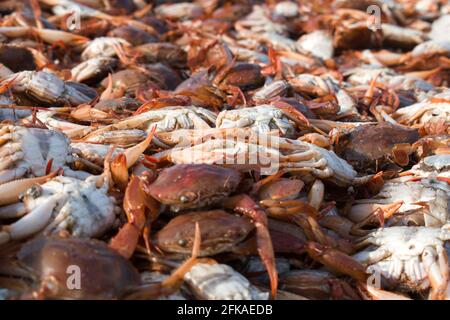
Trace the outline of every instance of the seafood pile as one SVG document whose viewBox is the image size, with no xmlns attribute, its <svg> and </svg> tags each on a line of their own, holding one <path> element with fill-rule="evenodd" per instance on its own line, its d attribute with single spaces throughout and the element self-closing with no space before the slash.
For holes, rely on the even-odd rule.
<svg viewBox="0 0 450 320">
<path fill-rule="evenodd" d="M 6 0 L 0 2 L 0 299 L 333 299 L 450 299 L 449 259 L 450 249 L 450 3 L 445 0 L 362 0 L 260 1 L 197 0 L 193 2 L 132 0 Z"/>
</svg>

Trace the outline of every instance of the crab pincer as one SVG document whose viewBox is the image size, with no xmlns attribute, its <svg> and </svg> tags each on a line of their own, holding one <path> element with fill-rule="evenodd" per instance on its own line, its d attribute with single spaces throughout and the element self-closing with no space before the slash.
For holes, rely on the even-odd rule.
<svg viewBox="0 0 450 320">
<path fill-rule="evenodd" d="M 155 124 L 151 130 L 150 134 L 141 142 L 134 146 L 127 149 L 122 153 L 121 153 L 114 158 L 110 165 L 111 172 L 112 178 L 114 182 L 122 191 L 125 190 L 129 180 L 128 169 L 134 165 L 138 161 L 142 154 L 147 148 L 150 144 L 152 140 L 157 127 Z"/>
<path fill-rule="evenodd" d="M 123 205 L 128 221 L 119 231 L 117 235 L 113 237 L 109 246 L 117 251 L 126 258 L 130 258 L 136 248 L 139 238 L 147 223 L 151 223 L 152 221 L 156 220 L 159 215 L 158 203 L 152 199 L 145 199 L 145 196 L 140 185 L 140 179 L 136 176 L 133 175 L 125 191 L 125 195 Z M 146 207 L 149 208 L 149 217 L 147 222 Z M 145 237 L 147 249 L 149 248 L 148 241 Z"/>
</svg>

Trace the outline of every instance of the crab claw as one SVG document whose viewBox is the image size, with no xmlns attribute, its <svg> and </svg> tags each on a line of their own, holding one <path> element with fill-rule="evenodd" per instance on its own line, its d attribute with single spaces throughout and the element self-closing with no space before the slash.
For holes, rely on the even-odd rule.
<svg viewBox="0 0 450 320">
<path fill-rule="evenodd" d="M 348 255 L 338 250 L 327 247 L 315 242 L 308 242 L 305 247 L 307 252 L 311 258 L 321 263 L 331 269 L 340 273 L 345 274 L 357 280 L 358 281 L 365 282 L 367 278 L 367 274 L 364 266 L 358 262 Z"/>
<path fill-rule="evenodd" d="M 401 166 L 405 166 L 408 165 L 409 161 L 409 156 L 412 152 L 412 148 L 410 144 L 404 143 L 400 143 L 402 144 L 398 144 L 394 145 L 391 151 L 394 159 L 395 163 Z"/>
<path fill-rule="evenodd" d="M 4 183 L 0 185 L 0 205 L 5 205 L 13 203 L 19 201 L 19 195 L 24 192 L 31 187 L 37 184 L 42 184 L 46 182 L 54 177 L 59 173 L 60 169 L 59 169 L 47 175 L 39 177 L 22 179 L 16 180 L 10 182 Z"/>
<path fill-rule="evenodd" d="M 224 201 L 224 206 L 235 211 L 251 218 L 255 226 L 257 239 L 258 253 L 266 268 L 270 279 L 271 287 L 271 292 L 272 298 L 275 298 L 278 285 L 278 276 L 275 264 L 274 252 L 271 238 L 269 233 L 266 213 L 247 195 L 243 194 L 244 195 L 239 195 L 229 198 Z"/>
<path fill-rule="evenodd" d="M 146 224 L 146 214 L 145 216 L 146 206 L 149 202 L 145 200 L 145 195 L 142 191 L 139 178 L 133 175 L 126 189 L 123 204 L 124 202 L 124 210 L 127 216 L 128 222 L 121 228 L 116 236 L 111 239 L 110 247 L 114 249 L 127 259 L 131 257 L 137 245 L 140 235 Z M 160 211 L 154 206 L 150 211 L 150 222 L 156 219 Z M 149 242 L 146 238 L 145 241 L 148 251 L 149 249 Z"/>
<path fill-rule="evenodd" d="M 116 156 L 111 164 L 111 173 L 113 181 L 118 185 L 121 190 L 125 190 L 126 186 L 128 182 L 128 169 L 136 163 L 141 155 L 147 148 L 150 144 L 153 138 L 154 134 L 156 130 L 156 126 L 154 126 L 151 131 L 147 138 L 138 144 L 132 147 L 127 149 L 122 153 Z"/>
<path fill-rule="evenodd" d="M 112 178 L 114 182 L 119 188 L 122 191 L 126 189 L 128 181 L 129 176 L 128 174 L 127 161 L 126 156 L 122 153 L 115 157 L 110 166 Z"/>
<path fill-rule="evenodd" d="M 147 149 L 151 142 L 154 136 L 154 134 L 157 128 L 156 124 L 155 126 L 153 126 L 150 133 L 145 140 L 144 140 L 135 146 L 130 148 L 126 149 L 124 153 L 126 157 L 127 163 L 127 168 L 130 168 L 139 158 L 142 153 Z"/>
<path fill-rule="evenodd" d="M 288 103 L 281 101 L 275 101 L 271 102 L 271 104 L 276 107 L 283 111 L 290 119 L 297 123 L 297 125 L 311 127 L 311 123 L 305 115 L 297 109 Z"/>
</svg>

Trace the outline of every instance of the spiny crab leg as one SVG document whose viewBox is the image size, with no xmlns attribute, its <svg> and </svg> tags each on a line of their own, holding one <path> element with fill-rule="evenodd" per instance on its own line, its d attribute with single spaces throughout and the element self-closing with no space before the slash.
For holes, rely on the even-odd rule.
<svg viewBox="0 0 450 320">
<path fill-rule="evenodd" d="M 193 245 L 192 253 L 191 257 L 182 263 L 168 278 L 161 282 L 155 285 L 155 284 L 148 285 L 140 288 L 135 292 L 133 292 L 125 296 L 125 298 L 130 299 L 148 299 L 157 298 L 161 296 L 167 296 L 174 293 L 178 291 L 181 285 L 184 280 L 184 275 L 198 262 L 198 258 L 200 251 L 201 239 L 201 235 L 200 228 L 198 222 L 196 222 L 195 227 L 195 233 Z"/>
<path fill-rule="evenodd" d="M 137 245 L 139 237 L 146 224 L 146 203 L 148 207 L 149 202 L 142 190 L 140 184 L 140 180 L 137 176 L 133 176 L 130 181 L 126 189 L 123 204 L 124 202 L 124 210 L 129 221 L 121 228 L 116 236 L 111 239 L 110 247 L 114 249 L 127 259 L 131 257 Z M 154 206 L 150 208 L 150 223 L 158 218 L 159 212 L 156 201 L 155 201 Z M 147 250 L 149 245 L 147 240 L 146 242 Z"/>
<path fill-rule="evenodd" d="M 14 203 L 19 201 L 19 195 L 27 190 L 31 187 L 37 184 L 42 184 L 46 182 L 54 177 L 58 174 L 60 170 L 59 169 L 45 176 L 15 180 L 10 182 L 4 183 L 0 185 L 0 205 L 5 205 Z"/>
<path fill-rule="evenodd" d="M 260 257 L 267 270 L 271 285 L 271 292 L 272 298 L 275 298 L 278 285 L 278 276 L 275 264 L 275 259 L 273 247 L 270 235 L 268 229 L 268 223 L 266 214 L 248 195 L 242 194 L 226 199 L 223 204 L 225 208 L 228 208 L 251 218 L 255 226 L 256 230 L 257 244 L 258 248 L 257 250 Z"/>
</svg>

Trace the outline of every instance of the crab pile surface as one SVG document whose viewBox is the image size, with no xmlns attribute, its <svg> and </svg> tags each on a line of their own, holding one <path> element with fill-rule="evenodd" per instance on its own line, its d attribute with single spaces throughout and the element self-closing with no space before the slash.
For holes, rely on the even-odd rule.
<svg viewBox="0 0 450 320">
<path fill-rule="evenodd" d="M 450 87 L 450 3 L 445 0 L 378 0 L 246 1 L 197 0 L 193 2 L 132 0 L 1 0 L 0 4 L 0 299 L 433 299 L 450 299 Z"/>
</svg>

